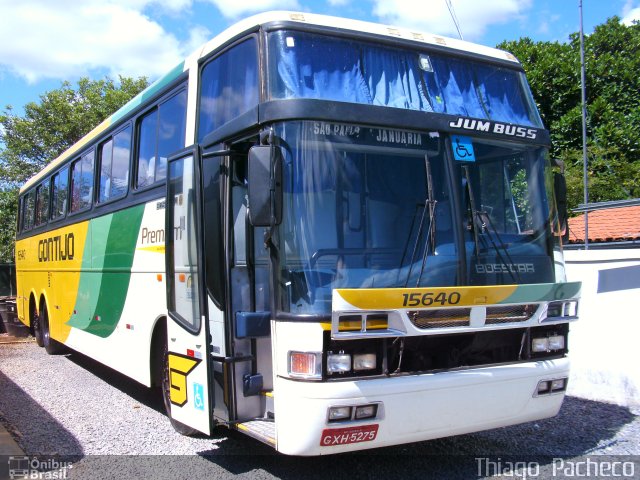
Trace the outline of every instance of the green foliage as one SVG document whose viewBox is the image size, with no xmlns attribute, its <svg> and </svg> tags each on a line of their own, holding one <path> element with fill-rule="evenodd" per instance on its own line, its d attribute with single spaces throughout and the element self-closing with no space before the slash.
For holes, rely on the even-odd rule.
<svg viewBox="0 0 640 480">
<path fill-rule="evenodd" d="M 13 261 L 14 255 L 14 247 L 16 220 L 18 189 L 15 188 L 11 189 L 4 189 L 0 190 L 0 262 L 9 262 Z"/>
<path fill-rule="evenodd" d="M 63 82 L 60 88 L 47 92 L 40 97 L 40 101 L 28 103 L 24 108 L 24 116 L 15 114 L 11 106 L 7 106 L 0 116 L 0 229 L 0 260 L 11 260 L 13 249 L 13 239 L 15 235 L 15 221 L 18 187 L 48 164 L 141 91 L 148 86 L 148 80 L 143 77 L 137 79 L 120 77 L 118 83 L 109 78 L 100 80 L 80 79 L 74 88 L 69 82 Z"/>
<path fill-rule="evenodd" d="M 588 121 L 588 159 L 589 201 L 593 202 L 640 197 L 640 65 L 640 25 L 625 26 L 616 16 L 594 29 L 591 35 L 585 37 L 585 54 Z M 565 161 L 570 209 L 583 202 L 583 177 L 580 75 L 580 42 L 578 33 L 571 35 L 568 43 L 550 42 L 534 42 L 528 38 L 501 43 L 498 47 L 511 52 L 522 62 L 544 123 L 551 133 L 552 143 L 551 155 Z"/>
<path fill-rule="evenodd" d="M 73 88 L 69 82 L 63 82 L 60 88 L 41 95 L 39 103 L 31 102 L 24 106 L 24 116 L 15 115 L 9 105 L 0 116 L 0 143 L 5 145 L 0 150 L 0 178 L 5 185 L 17 186 L 23 183 L 63 152 L 146 87 L 148 83 L 146 78 L 135 79 L 120 77 L 118 86 L 112 79 L 94 80 L 83 78 L 78 81 L 77 87 Z"/>
</svg>

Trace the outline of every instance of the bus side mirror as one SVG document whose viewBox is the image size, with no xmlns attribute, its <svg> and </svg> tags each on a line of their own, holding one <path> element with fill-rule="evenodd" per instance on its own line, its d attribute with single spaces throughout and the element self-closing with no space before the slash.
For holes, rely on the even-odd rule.
<svg viewBox="0 0 640 480">
<path fill-rule="evenodd" d="M 568 217 L 567 194 L 566 180 L 564 174 L 556 172 L 554 175 L 554 192 L 558 211 L 559 233 L 565 243 L 568 241 L 568 223 L 567 225 Z"/>
<path fill-rule="evenodd" d="M 248 166 L 248 190 L 249 218 L 252 225 L 256 227 L 268 227 L 280 224 L 282 217 L 282 151 L 278 146 L 252 146 L 249 151 Z"/>
</svg>

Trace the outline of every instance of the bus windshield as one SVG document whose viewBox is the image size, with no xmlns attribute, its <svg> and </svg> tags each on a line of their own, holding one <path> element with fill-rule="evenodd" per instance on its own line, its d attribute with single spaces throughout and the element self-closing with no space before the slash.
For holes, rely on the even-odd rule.
<svg viewBox="0 0 640 480">
<path fill-rule="evenodd" d="M 549 253 L 549 211 L 544 194 L 544 165 L 531 147 L 514 147 L 504 143 L 480 141 L 475 146 L 476 162 L 458 162 L 448 157 L 446 145 L 449 137 L 437 132 L 425 133 L 322 122 L 307 121 L 275 125 L 275 131 L 283 151 L 284 212 L 278 234 L 281 266 L 282 307 L 292 313 L 327 313 L 331 311 L 332 290 L 338 288 L 379 288 L 532 283 L 553 281 L 552 263 Z M 456 215 L 453 201 L 456 196 L 462 212 Z M 464 246 L 465 252 L 461 254 L 458 246 Z"/>
<path fill-rule="evenodd" d="M 460 148 L 460 137 L 451 136 L 455 181 L 459 187 L 459 195 L 463 218 L 462 223 L 464 233 L 468 283 L 474 285 L 514 284 L 554 282 L 552 255 L 554 239 L 551 228 L 556 218 L 546 193 L 553 187 L 544 183 L 550 181 L 546 149 L 538 147 L 486 140 L 464 138 L 466 153 L 472 158 L 460 158 L 455 151 Z"/>
</svg>

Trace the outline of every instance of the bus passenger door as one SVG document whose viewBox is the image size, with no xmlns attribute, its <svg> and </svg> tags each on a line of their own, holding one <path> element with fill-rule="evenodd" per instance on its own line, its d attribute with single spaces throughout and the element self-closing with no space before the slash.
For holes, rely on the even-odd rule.
<svg viewBox="0 0 640 480">
<path fill-rule="evenodd" d="M 197 147 L 191 147 L 169 158 L 166 203 L 166 274 L 168 315 L 167 326 L 168 360 L 171 412 L 171 417 L 176 421 L 209 435 L 211 428 L 209 377 L 208 326 L 206 309 L 202 245 L 202 199 L 200 175 L 200 155 Z"/>
</svg>

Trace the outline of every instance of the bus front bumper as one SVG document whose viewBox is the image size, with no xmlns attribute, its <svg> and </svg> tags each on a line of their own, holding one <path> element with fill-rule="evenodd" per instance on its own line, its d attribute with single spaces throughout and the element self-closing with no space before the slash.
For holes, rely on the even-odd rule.
<svg viewBox="0 0 640 480">
<path fill-rule="evenodd" d="M 497 366 L 459 371 L 354 381 L 340 381 L 317 383 L 277 378 L 274 391 L 277 444 L 278 451 L 292 455 L 321 455 L 408 443 L 485 430 L 551 417 L 558 413 L 564 397 L 564 392 L 536 395 L 539 381 L 569 378 L 569 360 L 564 358 L 512 365 Z M 376 418 L 356 421 L 328 422 L 329 407 L 375 404 L 379 405 Z"/>
</svg>

